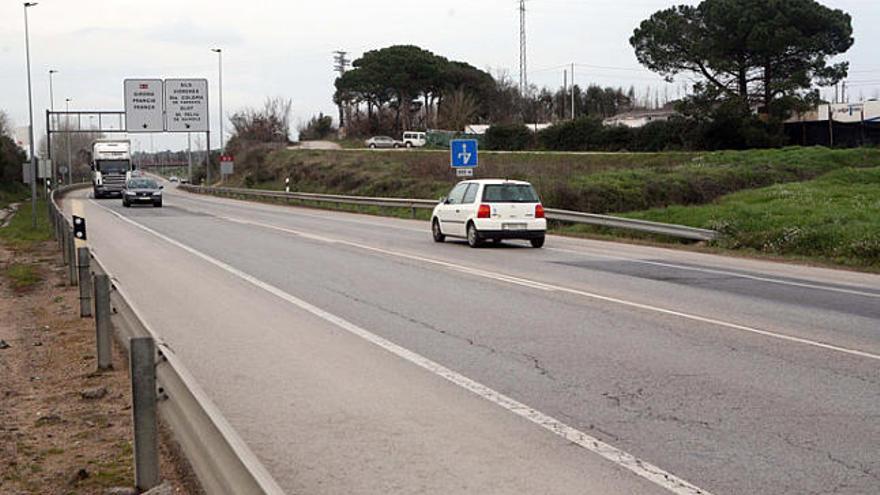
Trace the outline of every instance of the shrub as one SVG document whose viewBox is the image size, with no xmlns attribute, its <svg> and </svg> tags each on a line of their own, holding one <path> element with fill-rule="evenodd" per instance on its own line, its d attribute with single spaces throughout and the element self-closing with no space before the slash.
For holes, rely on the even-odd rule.
<svg viewBox="0 0 880 495">
<path fill-rule="evenodd" d="M 517 151 L 528 149 L 532 147 L 534 140 L 534 135 L 526 126 L 519 124 L 511 124 L 509 125 L 496 125 L 489 128 L 486 133 L 483 140 L 483 147 L 488 150 L 494 150 Z"/>
</svg>

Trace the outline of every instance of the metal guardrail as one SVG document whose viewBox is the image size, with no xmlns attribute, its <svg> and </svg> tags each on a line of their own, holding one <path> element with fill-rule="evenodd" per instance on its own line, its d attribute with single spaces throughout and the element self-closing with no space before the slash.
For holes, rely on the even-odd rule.
<svg viewBox="0 0 880 495">
<path fill-rule="evenodd" d="M 196 193 L 236 197 L 268 198 L 301 201 L 367 206 L 411 208 L 414 218 L 416 209 L 432 209 L 437 205 L 437 201 L 420 199 L 388 198 L 292 192 L 239 188 L 211 187 L 183 184 L 178 189 Z M 612 216 L 548 208 L 545 211 L 547 220 L 624 229 L 695 241 L 710 241 L 718 238 L 718 232 L 712 230 Z"/>
<path fill-rule="evenodd" d="M 151 337 L 156 341 L 159 358 L 156 373 L 159 399 L 158 408 L 162 417 L 168 425 L 206 493 L 215 494 L 252 494 L 283 495 L 283 491 L 261 463 L 225 418 L 175 354 L 147 324 L 125 295 L 124 288 L 111 276 L 112 284 L 110 296 L 112 326 L 117 340 L 128 353 L 130 339 L 137 337 Z M 57 236 L 69 239 L 72 223 L 59 208 L 57 198 L 73 190 L 87 188 L 89 184 L 78 184 L 53 190 L 49 204 L 49 215 Z M 110 275 L 97 257 L 92 252 L 90 266 L 94 275 Z"/>
</svg>

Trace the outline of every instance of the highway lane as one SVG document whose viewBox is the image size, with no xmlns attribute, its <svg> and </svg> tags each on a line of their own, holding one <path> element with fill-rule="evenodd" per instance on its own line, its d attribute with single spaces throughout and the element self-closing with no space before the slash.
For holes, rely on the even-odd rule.
<svg viewBox="0 0 880 495">
<path fill-rule="evenodd" d="M 877 277 L 605 243 L 552 239 L 546 251 L 515 248 L 472 250 L 457 244 L 433 245 L 421 223 L 192 197 L 169 191 L 165 210 L 123 210 L 115 202 L 101 202 L 122 215 L 474 379 L 716 493 L 829 493 L 873 493 L 877 486 L 878 396 L 877 369 L 878 288 Z M 168 329 L 174 347 L 195 348 L 204 335 L 178 335 Z M 804 340 L 797 342 L 725 327 L 718 321 Z M 87 213 L 113 224 L 91 203 Z M 96 238 L 96 249 L 108 249 Z M 836 346 L 830 350 L 810 343 Z M 235 396 L 227 397 L 234 410 Z"/>
</svg>

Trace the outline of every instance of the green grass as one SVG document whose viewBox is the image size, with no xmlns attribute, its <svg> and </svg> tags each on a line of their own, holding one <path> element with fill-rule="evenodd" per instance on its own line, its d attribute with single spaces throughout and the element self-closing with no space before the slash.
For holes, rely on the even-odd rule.
<svg viewBox="0 0 880 495">
<path fill-rule="evenodd" d="M 783 149 L 700 153 L 646 153 L 548 154 L 532 152 L 518 153 L 481 153 L 477 177 L 501 177 L 529 180 L 536 186 L 546 205 L 551 207 L 599 213 L 637 211 L 664 206 L 705 204 L 729 193 L 776 184 L 808 180 L 843 167 L 880 167 L 880 149 L 833 150 L 822 148 L 787 148 Z M 230 184 L 278 190 L 284 188 L 284 178 L 290 177 L 293 190 L 308 192 L 435 199 L 445 194 L 458 179 L 450 169 L 446 153 L 415 151 L 330 151 L 285 149 L 262 154 L 253 162 L 243 161 Z"/>
<path fill-rule="evenodd" d="M 35 265 L 29 264 L 12 263 L 5 268 L 4 275 L 10 282 L 12 289 L 17 292 L 23 292 L 32 288 L 42 280 L 41 276 Z"/>
<path fill-rule="evenodd" d="M 708 228 L 720 231 L 724 237 L 714 243 L 720 248 L 755 251 L 768 254 L 820 260 L 855 267 L 880 269 L 880 167 L 863 169 L 849 168 L 834 171 L 811 181 L 784 184 L 727 195 L 712 204 L 692 207 L 676 206 L 628 214 L 629 217 Z"/>
<path fill-rule="evenodd" d="M 0 183 L 0 209 L 7 207 L 11 203 L 23 202 L 30 197 L 30 191 L 26 185 L 18 183 Z"/>
<path fill-rule="evenodd" d="M 47 241 L 53 237 L 47 214 L 47 205 L 45 200 L 38 200 L 37 205 L 37 229 L 32 228 L 31 202 L 23 202 L 7 227 L 0 229 L 0 241 L 15 250 L 26 250 L 37 243 Z"/>
</svg>

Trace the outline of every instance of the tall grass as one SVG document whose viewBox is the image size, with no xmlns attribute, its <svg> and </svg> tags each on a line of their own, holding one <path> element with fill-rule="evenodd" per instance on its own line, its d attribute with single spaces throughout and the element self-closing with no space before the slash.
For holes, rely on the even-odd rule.
<svg viewBox="0 0 880 495">
<path fill-rule="evenodd" d="M 629 214 L 629 217 L 715 229 L 724 235 L 717 243 L 721 248 L 746 249 L 777 255 L 817 258 L 851 266 L 880 268 L 880 167 L 863 169 L 849 168 L 833 171 L 813 181 L 783 184 L 728 195 L 713 204 L 692 207 L 678 206 Z"/>
</svg>

